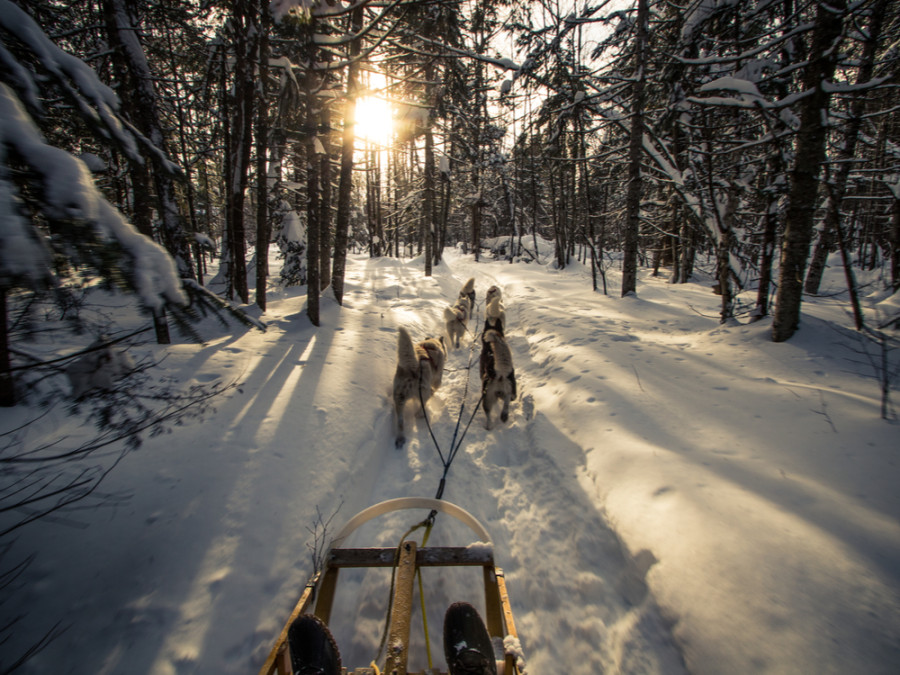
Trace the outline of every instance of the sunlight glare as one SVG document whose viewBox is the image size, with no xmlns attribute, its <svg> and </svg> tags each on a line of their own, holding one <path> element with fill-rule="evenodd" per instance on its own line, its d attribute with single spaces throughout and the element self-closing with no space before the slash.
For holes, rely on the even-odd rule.
<svg viewBox="0 0 900 675">
<path fill-rule="evenodd" d="M 393 122 L 391 106 L 388 101 L 376 97 L 368 96 L 357 100 L 356 123 L 355 133 L 357 138 L 381 145 L 388 145 L 391 139 Z"/>
</svg>

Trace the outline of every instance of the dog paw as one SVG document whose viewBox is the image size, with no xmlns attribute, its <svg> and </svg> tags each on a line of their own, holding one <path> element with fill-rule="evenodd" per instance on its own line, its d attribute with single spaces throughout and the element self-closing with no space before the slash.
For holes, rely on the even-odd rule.
<svg viewBox="0 0 900 675">
<path fill-rule="evenodd" d="M 508 421 L 509 416 L 507 411 L 503 411 L 500 416 L 501 421 L 505 423 Z"/>
<path fill-rule="evenodd" d="M 406 442 L 406 438 L 403 436 L 398 436 L 395 441 L 395 448 L 398 449 L 402 449 Z"/>
</svg>

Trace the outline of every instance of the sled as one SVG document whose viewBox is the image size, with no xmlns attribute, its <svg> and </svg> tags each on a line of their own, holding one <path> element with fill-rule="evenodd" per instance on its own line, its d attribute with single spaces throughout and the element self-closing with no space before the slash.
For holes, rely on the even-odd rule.
<svg viewBox="0 0 900 675">
<path fill-rule="evenodd" d="M 386 666 L 383 670 L 377 671 L 370 665 L 352 667 L 344 662 L 342 672 L 346 675 L 371 675 L 376 672 L 386 675 L 447 675 L 445 670 L 431 669 L 408 671 L 407 666 L 416 574 L 417 569 L 432 567 L 481 567 L 484 587 L 485 625 L 493 641 L 504 645 L 504 654 L 497 658 L 497 675 L 521 675 L 525 664 L 519 661 L 521 652 L 503 572 L 495 563 L 490 537 L 486 530 L 471 514 L 449 502 L 424 498 L 400 498 L 379 503 L 355 515 L 333 539 L 339 546 L 357 528 L 372 519 L 390 512 L 412 509 L 426 509 L 451 516 L 469 527 L 478 536 L 478 542 L 464 547 L 420 547 L 413 541 L 403 541 L 398 548 L 342 548 L 333 543 L 325 558 L 323 568 L 310 578 L 262 668 L 259 675 L 292 675 L 288 635 L 290 626 L 301 614 L 313 614 L 328 626 L 341 568 L 395 568 L 388 622 Z"/>
</svg>

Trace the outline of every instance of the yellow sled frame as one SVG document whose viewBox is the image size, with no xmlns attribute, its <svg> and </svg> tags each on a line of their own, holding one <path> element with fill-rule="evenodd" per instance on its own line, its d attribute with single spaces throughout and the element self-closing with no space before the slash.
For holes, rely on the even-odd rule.
<svg viewBox="0 0 900 675">
<path fill-rule="evenodd" d="M 403 647 L 388 649 L 385 675 L 447 675 L 436 669 L 412 672 L 407 670 L 408 651 L 415 576 L 417 569 L 422 567 L 481 566 L 483 571 L 486 616 L 485 622 L 489 635 L 504 642 L 510 637 L 518 645 L 518 638 L 502 568 L 495 566 L 489 534 L 476 519 L 458 506 L 445 501 L 422 498 L 401 498 L 379 503 L 353 517 L 335 538 L 334 542 L 342 542 L 358 527 L 369 520 L 388 512 L 414 508 L 422 508 L 446 513 L 466 524 L 477 534 L 484 545 L 465 547 L 418 547 L 414 541 L 404 541 L 399 549 L 389 548 L 331 548 L 326 558 L 324 568 L 310 579 L 261 670 L 259 675 L 288 675 L 292 674 L 287 636 L 289 627 L 298 616 L 311 611 L 325 623 L 329 623 L 340 568 L 396 568 L 387 644 Z M 503 663 L 498 663 L 498 675 L 521 675 L 516 655 L 507 653 Z M 347 675 L 373 675 L 373 668 L 343 669 Z"/>
</svg>

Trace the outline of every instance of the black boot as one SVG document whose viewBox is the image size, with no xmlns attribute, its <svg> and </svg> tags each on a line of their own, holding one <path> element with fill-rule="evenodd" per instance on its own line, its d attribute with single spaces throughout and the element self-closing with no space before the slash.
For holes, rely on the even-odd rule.
<svg viewBox="0 0 900 675">
<path fill-rule="evenodd" d="M 341 661 L 339 652 L 333 637 L 324 622 L 314 615 L 305 614 L 298 617 L 291 625 L 288 632 L 288 639 L 291 655 L 291 663 L 294 675 L 341 675 Z"/>
<path fill-rule="evenodd" d="M 496 664 L 491 639 L 483 622 L 476 609 L 468 603 L 458 602 L 450 606 L 446 612 L 444 624 L 444 651 L 450 675 L 497 675 Z"/>
</svg>

